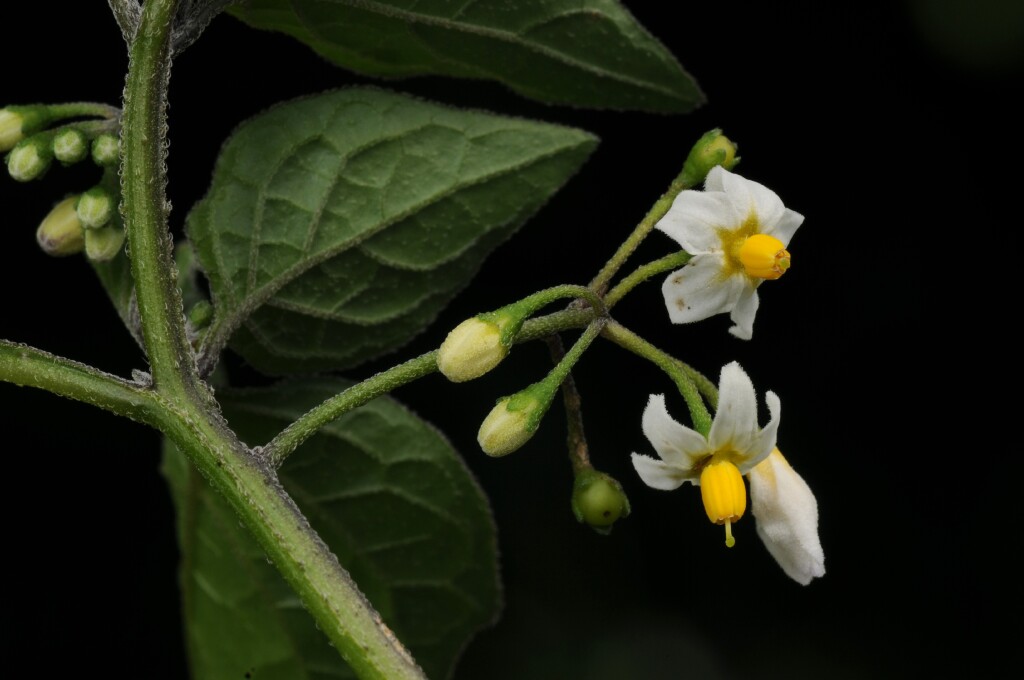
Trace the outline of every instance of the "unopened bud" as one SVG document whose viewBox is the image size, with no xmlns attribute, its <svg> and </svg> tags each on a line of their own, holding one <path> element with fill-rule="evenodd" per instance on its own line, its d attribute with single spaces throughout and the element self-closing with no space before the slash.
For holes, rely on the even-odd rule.
<svg viewBox="0 0 1024 680">
<path fill-rule="evenodd" d="M 0 152 L 8 151 L 14 147 L 23 137 L 23 116 L 18 112 L 5 108 L 0 110 Z"/>
<path fill-rule="evenodd" d="M 10 152 L 7 158 L 7 166 L 10 176 L 17 181 L 27 182 L 41 177 L 49 167 L 52 161 L 52 150 L 49 139 L 43 139 L 37 137 L 20 141 Z"/>
<path fill-rule="evenodd" d="M 93 141 L 92 148 L 92 157 L 94 162 L 98 165 L 104 167 L 114 166 L 119 161 L 119 138 L 113 134 L 105 133 L 100 135 Z"/>
<path fill-rule="evenodd" d="M 49 255 L 58 256 L 64 256 L 81 252 L 84 246 L 84 231 L 77 216 L 74 206 L 78 196 L 71 196 L 58 203 L 44 219 L 38 228 L 36 233 L 37 241 L 42 249 Z"/>
<path fill-rule="evenodd" d="M 683 173 L 684 179 L 688 186 L 696 186 L 701 184 L 713 167 L 720 165 L 727 170 L 731 170 L 740 160 L 736 155 L 737 146 L 722 134 L 721 130 L 716 128 L 704 134 L 693 147 L 684 165 Z"/>
<path fill-rule="evenodd" d="M 497 324 L 486 318 L 474 317 L 463 322 L 450 332 L 438 350 L 437 367 L 452 382 L 464 382 L 481 376 L 493 369 L 506 357 L 510 349 L 501 342 L 501 329 Z"/>
<path fill-rule="evenodd" d="M 120 250 L 125 240 L 125 233 L 119 224 L 108 224 L 107 226 L 85 230 L 85 251 L 88 258 L 95 262 L 102 262 L 114 258 Z"/>
<path fill-rule="evenodd" d="M 535 385 L 512 396 L 501 399 L 484 420 L 478 432 L 478 442 L 484 452 L 493 457 L 500 457 L 516 451 L 528 441 L 536 431 L 540 421 L 551 400 L 543 401 L 533 394 Z"/>
<path fill-rule="evenodd" d="M 28 135 L 32 134 L 42 129 L 52 119 L 48 107 L 40 105 L 30 106 L 11 106 L 0 108 L 0 152 L 4 152 L 13 148 Z"/>
<path fill-rule="evenodd" d="M 64 164 L 72 164 L 81 161 L 89 154 L 89 143 L 84 133 L 77 129 L 70 128 L 59 132 L 53 137 L 53 153 L 56 159 Z"/>
<path fill-rule="evenodd" d="M 628 516 L 630 512 L 630 504 L 619 482 L 612 477 L 591 468 L 580 472 L 575 478 L 572 497 L 572 506 L 573 512 L 579 522 L 588 524 L 596 531 L 603 534 L 610 532 L 612 525 L 620 518 Z"/>
<path fill-rule="evenodd" d="M 114 199 L 108 190 L 100 186 L 95 186 L 82 194 L 79 199 L 76 210 L 83 227 L 87 229 L 93 229 L 101 227 L 109 223 L 114 213 Z"/>
</svg>

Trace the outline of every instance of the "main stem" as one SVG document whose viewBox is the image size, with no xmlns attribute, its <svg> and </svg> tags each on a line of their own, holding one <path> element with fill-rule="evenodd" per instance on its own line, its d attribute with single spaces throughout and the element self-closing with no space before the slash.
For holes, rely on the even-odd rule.
<svg viewBox="0 0 1024 680">
<path fill-rule="evenodd" d="M 197 395 L 200 382 L 189 343 L 186 338 L 181 298 L 175 280 L 166 196 L 166 96 L 171 64 L 170 35 L 179 0 L 148 0 L 144 5 L 142 18 L 130 51 L 129 68 L 124 95 L 122 162 L 123 217 L 126 225 L 130 259 L 145 347 L 155 386 L 161 393 L 190 401 Z"/>
<path fill-rule="evenodd" d="M 175 282 L 165 194 L 165 108 L 172 53 L 171 34 L 179 0 L 147 0 L 130 52 L 123 123 L 122 207 L 144 340 L 153 378 L 153 389 L 163 407 L 158 409 L 153 423 L 180 447 L 212 486 L 222 493 L 348 664 L 364 680 L 423 680 L 423 673 L 384 623 L 278 482 L 274 469 L 244 446 L 219 416 L 219 409 L 197 371 L 193 352 L 186 339 L 181 297 Z"/>
</svg>

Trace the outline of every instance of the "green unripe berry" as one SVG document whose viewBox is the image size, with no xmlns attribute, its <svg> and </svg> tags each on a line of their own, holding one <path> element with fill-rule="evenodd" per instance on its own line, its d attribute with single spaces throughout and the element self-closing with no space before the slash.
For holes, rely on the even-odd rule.
<svg viewBox="0 0 1024 680">
<path fill-rule="evenodd" d="M 574 482 L 572 501 L 573 512 L 579 522 L 587 524 L 600 533 L 608 533 L 615 521 L 630 514 L 630 504 L 619 482 L 610 476 L 596 470 L 590 469 L 579 472 Z"/>
</svg>

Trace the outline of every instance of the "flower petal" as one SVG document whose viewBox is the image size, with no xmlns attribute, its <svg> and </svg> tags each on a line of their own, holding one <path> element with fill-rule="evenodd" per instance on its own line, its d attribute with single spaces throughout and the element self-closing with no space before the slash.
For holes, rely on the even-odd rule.
<svg viewBox="0 0 1024 680">
<path fill-rule="evenodd" d="M 724 258 L 720 253 L 708 253 L 695 256 L 686 267 L 670 274 L 663 284 L 662 290 L 670 318 L 673 323 L 688 323 L 702 320 L 716 314 L 728 312 L 734 307 L 746 284 L 745 276 L 739 275 L 723 278 Z"/>
<path fill-rule="evenodd" d="M 741 339 L 748 340 L 752 338 L 752 328 L 756 312 L 759 306 L 759 298 L 756 288 L 749 286 L 745 286 L 736 304 L 729 315 L 734 324 L 728 331 L 734 336 Z"/>
<path fill-rule="evenodd" d="M 745 474 L 768 457 L 775 448 L 778 428 L 780 423 L 781 413 L 781 401 L 775 393 L 768 391 L 765 396 L 770 416 L 769 422 L 765 426 L 755 437 L 749 452 L 749 458 L 738 466 L 742 474 Z"/>
<path fill-rule="evenodd" d="M 758 232 L 768 233 L 764 230 L 778 224 L 784 213 L 785 207 L 778 195 L 763 185 L 735 174 L 716 166 L 713 170 L 722 169 L 717 175 L 713 184 L 721 186 L 742 223 L 751 213 L 756 214 L 758 220 L 762 227 Z"/>
<path fill-rule="evenodd" d="M 731 363 L 722 368 L 719 384 L 719 402 L 708 437 L 711 450 L 715 452 L 730 450 L 737 452 L 744 460 L 750 457 L 750 452 L 758 432 L 756 394 L 751 380 L 736 361 Z"/>
<path fill-rule="evenodd" d="M 716 230 L 720 228 L 734 228 L 745 215 L 737 216 L 725 194 L 687 190 L 679 194 L 666 214 L 657 222 L 656 227 L 678 242 L 683 249 L 691 254 L 703 253 L 721 249 L 721 241 Z"/>
<path fill-rule="evenodd" d="M 669 414 L 666 407 L 664 395 L 651 395 L 642 417 L 643 432 L 657 453 L 666 463 L 680 468 L 694 478 L 698 475 L 690 470 L 698 460 L 710 452 L 708 442 L 701 434 L 675 421 Z"/>
<path fill-rule="evenodd" d="M 780 240 L 784 246 L 788 246 L 791 239 L 797 229 L 803 223 L 804 219 L 803 215 L 787 208 L 783 212 L 778 221 L 774 225 L 766 226 L 763 233 L 769 234 Z"/>
<path fill-rule="evenodd" d="M 694 482 L 694 478 L 687 475 L 684 469 L 644 455 L 632 453 L 632 462 L 637 472 L 646 485 L 661 490 L 674 490 L 687 481 Z"/>
<path fill-rule="evenodd" d="M 789 577 L 804 585 L 825 574 L 824 557 L 818 534 L 818 510 L 816 500 L 809 487 L 799 474 L 795 472 L 776 448 L 763 462 L 750 471 L 749 476 L 752 511 L 756 521 L 757 532 L 768 550 Z"/>
<path fill-rule="evenodd" d="M 724 192 L 725 190 L 723 179 L 723 175 L 728 172 L 721 165 L 717 165 L 708 172 L 705 181 L 704 188 L 706 192 Z"/>
</svg>

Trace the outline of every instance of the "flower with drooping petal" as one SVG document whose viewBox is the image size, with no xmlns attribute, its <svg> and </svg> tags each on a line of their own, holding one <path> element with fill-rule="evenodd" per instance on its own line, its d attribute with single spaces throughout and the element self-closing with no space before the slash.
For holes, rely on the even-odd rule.
<svg viewBox="0 0 1024 680">
<path fill-rule="evenodd" d="M 734 545 L 730 525 L 742 517 L 746 507 L 746 495 L 742 476 L 766 459 L 775 447 L 781 408 L 780 400 L 773 392 L 767 392 L 765 397 L 771 418 L 762 429 L 757 423 L 757 398 L 751 379 L 735 361 L 723 367 L 720 378 L 718 408 L 707 436 L 677 422 L 667 412 L 664 395 L 652 395 L 644 412 L 642 421 L 643 431 L 661 460 L 634 453 L 631 458 L 635 468 L 646 485 L 663 490 L 674 490 L 686 482 L 701 486 L 702 497 L 707 515 L 712 522 L 725 525 L 727 546 Z"/>
<path fill-rule="evenodd" d="M 757 288 L 765 279 L 777 279 L 789 268 L 791 260 L 787 247 L 791 238 L 804 219 L 802 215 L 785 207 L 778 196 L 764 186 L 716 166 L 708 173 L 704 191 L 687 190 L 680 193 L 656 227 L 678 242 L 692 257 L 686 267 L 670 274 L 662 288 L 670 318 L 675 324 L 702 320 L 716 314 L 729 312 L 734 325 L 729 332 L 742 339 L 751 339 L 754 318 L 759 304 Z"/>
<path fill-rule="evenodd" d="M 746 508 L 746 497 L 742 477 L 749 476 L 752 509 L 758 535 L 787 575 L 803 585 L 824 574 L 824 556 L 817 533 L 818 516 L 816 499 L 805 481 L 795 472 L 775 446 L 780 410 L 779 398 L 772 391 L 765 394 L 771 418 L 764 428 L 757 427 L 757 396 L 749 378 L 736 362 L 723 368 L 720 380 L 719 406 L 707 438 L 671 418 L 666 411 L 664 395 L 652 395 L 643 416 L 643 431 L 662 460 L 632 453 L 633 465 L 645 483 L 655 489 L 672 490 L 687 482 L 701 486 L 703 503 L 710 521 L 726 526 L 726 546 L 734 545 L 730 524 L 741 518 Z"/>
<path fill-rule="evenodd" d="M 814 578 L 825 575 L 824 556 L 818 535 L 818 511 L 816 499 L 807 484 L 776 448 L 769 456 L 748 473 L 752 507 L 758 533 L 768 550 L 787 575 L 806 586 Z"/>
</svg>

